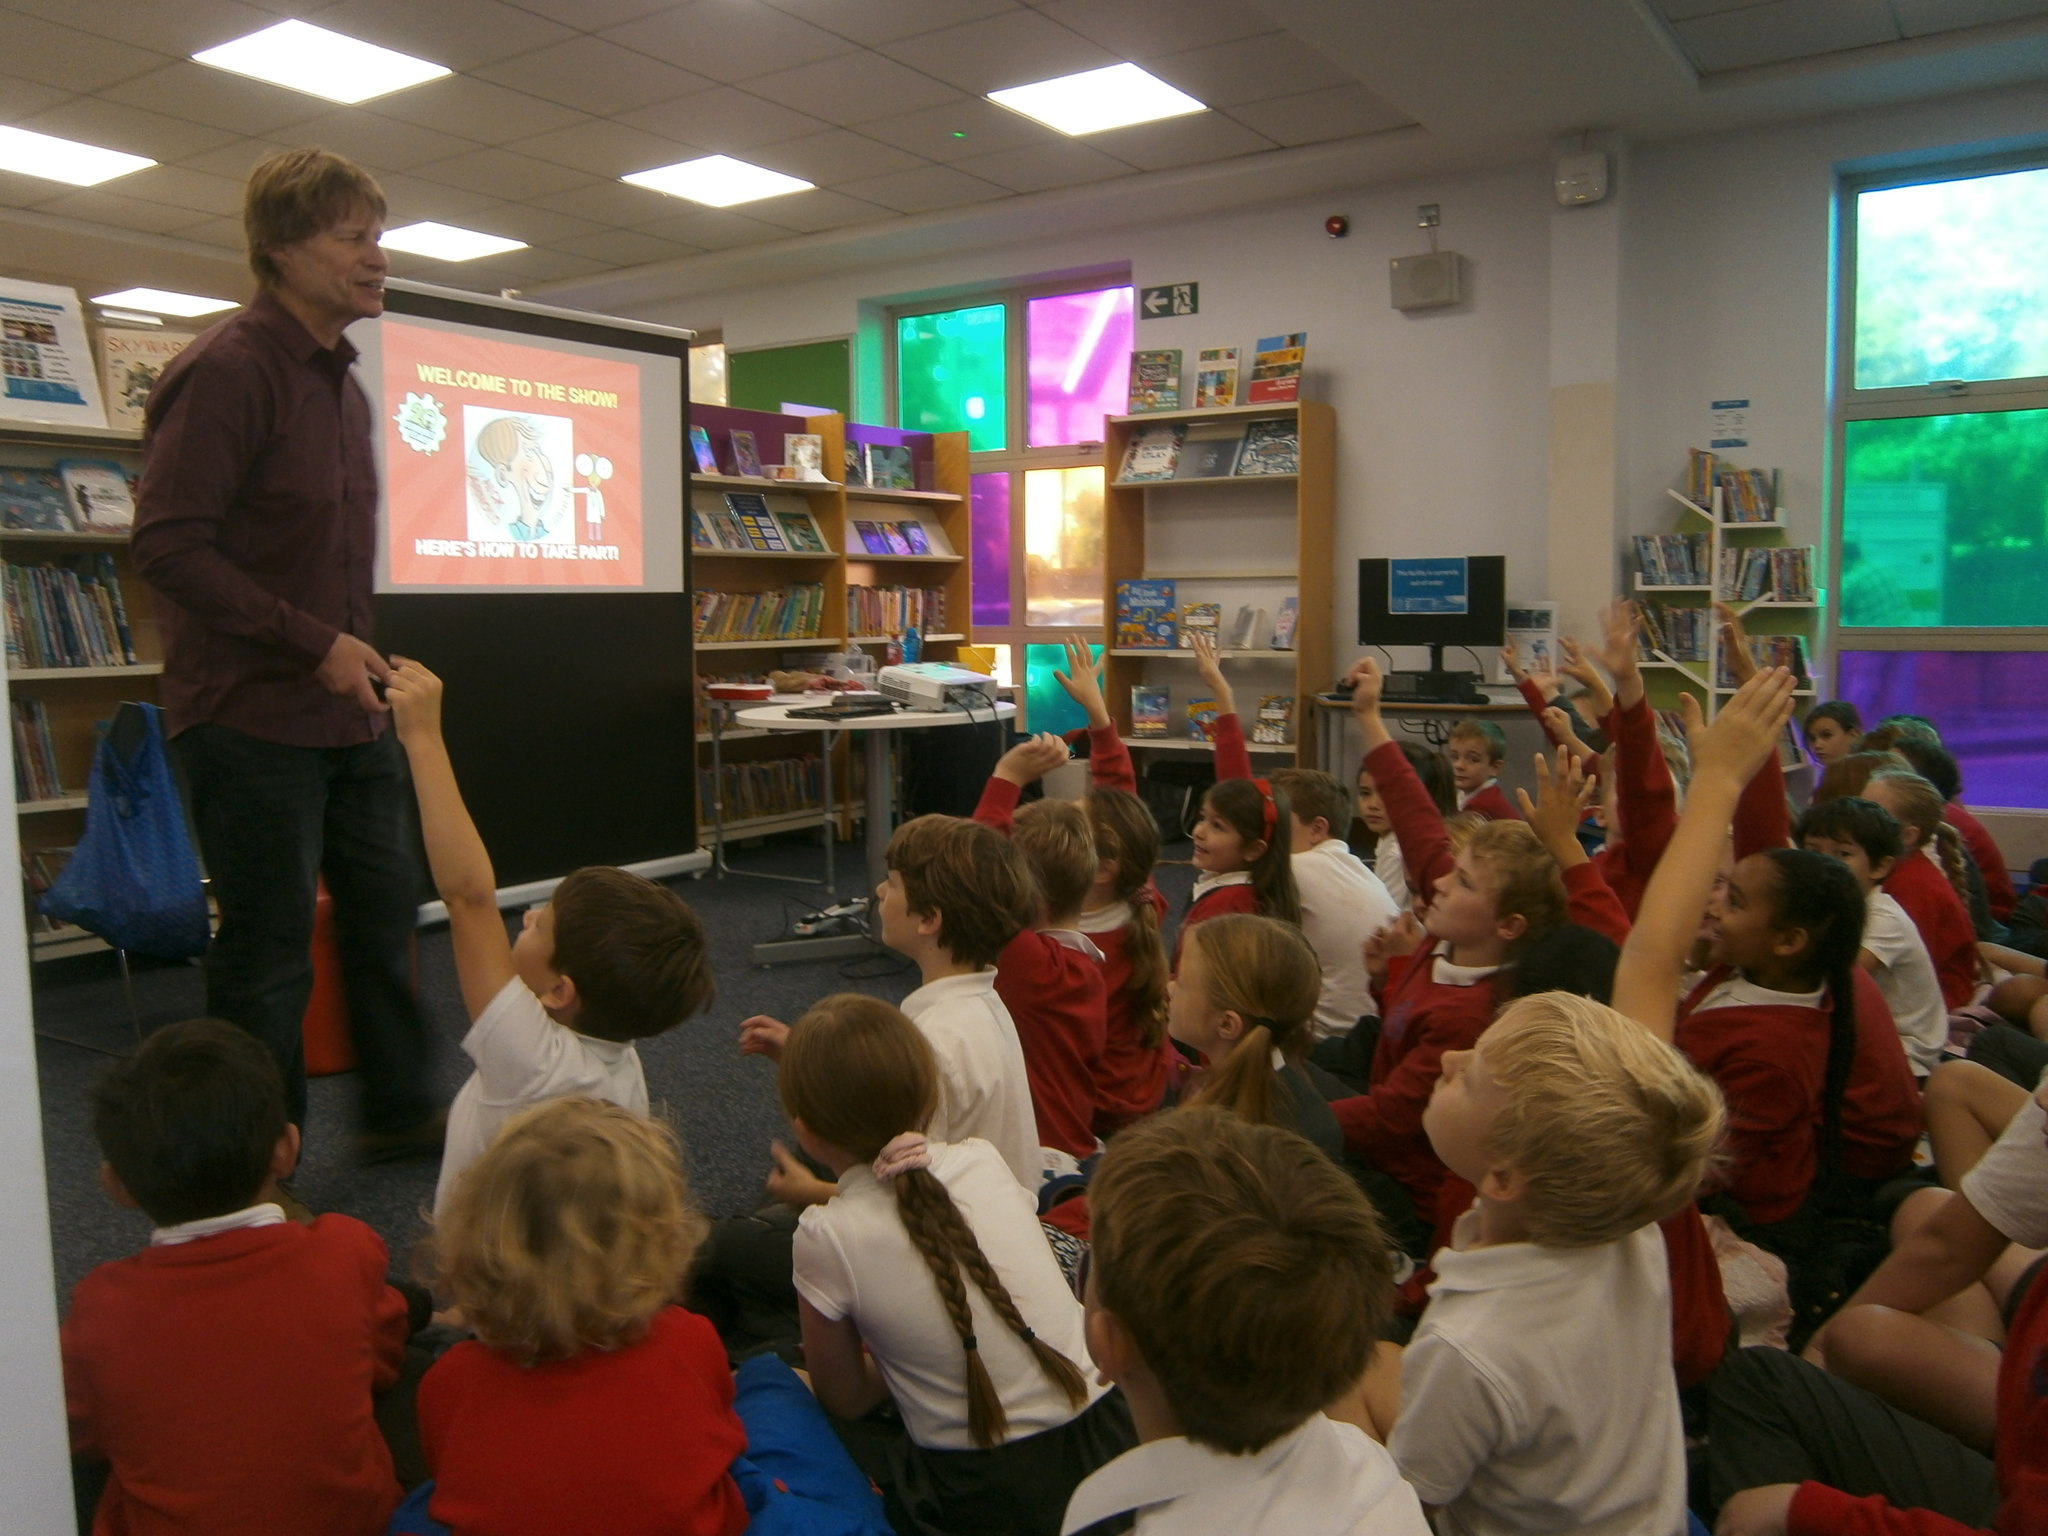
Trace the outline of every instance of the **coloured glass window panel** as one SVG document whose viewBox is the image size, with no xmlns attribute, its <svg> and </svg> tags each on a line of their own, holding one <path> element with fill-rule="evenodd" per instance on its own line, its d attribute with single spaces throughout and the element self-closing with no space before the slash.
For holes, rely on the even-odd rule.
<svg viewBox="0 0 2048 1536">
<path fill-rule="evenodd" d="M 1005 305 L 998 303 L 897 319 L 897 374 L 900 427 L 927 432 L 966 430 L 971 451 L 1001 450 L 1007 446 L 1007 322 Z"/>
<path fill-rule="evenodd" d="M 1103 471 L 1099 465 L 1065 469 L 1032 470 L 1025 473 L 1025 590 L 1027 626 L 1099 628 L 1103 622 L 1104 549 L 1103 532 Z"/>
<path fill-rule="evenodd" d="M 1026 708 L 1029 730 L 1034 733 L 1053 732 L 1061 734 L 1088 725 L 1086 714 L 1073 700 L 1054 675 L 1066 667 L 1065 645 L 1033 644 L 1024 647 L 1026 655 Z"/>
<path fill-rule="evenodd" d="M 1934 722 L 1948 751 L 1955 756 L 1962 771 L 1963 798 L 1969 805 L 2048 809 L 2048 777 L 2041 769 L 2048 756 L 2048 713 L 2040 705 L 2048 695 L 2048 652 L 1923 651 L 1917 652 L 1843 651 L 1836 662 L 1838 695 L 1854 702 L 1866 724 L 1896 713 L 1920 714 Z"/>
<path fill-rule="evenodd" d="M 971 621 L 976 628 L 1001 628 L 1012 624 L 1011 583 L 1012 560 L 1011 474 L 1003 472 L 973 475 L 970 479 L 971 569 Z"/>
<path fill-rule="evenodd" d="M 1030 299 L 1026 305 L 1026 341 L 1028 382 L 1027 445 L 1054 446 L 1103 441 L 1105 416 L 1122 413 L 1127 402 L 1128 362 L 1133 340 L 1133 293 L 1129 285 Z"/>
</svg>

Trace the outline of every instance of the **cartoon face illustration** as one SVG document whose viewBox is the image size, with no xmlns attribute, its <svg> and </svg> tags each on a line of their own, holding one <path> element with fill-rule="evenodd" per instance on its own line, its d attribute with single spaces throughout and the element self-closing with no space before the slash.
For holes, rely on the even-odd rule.
<svg viewBox="0 0 2048 1536">
<path fill-rule="evenodd" d="M 475 444 L 478 455 L 493 468 L 499 483 L 511 490 L 514 507 L 526 522 L 542 521 L 554 502 L 557 486 L 555 465 L 533 424 L 524 418 L 507 416 L 491 421 L 478 433 Z"/>
</svg>

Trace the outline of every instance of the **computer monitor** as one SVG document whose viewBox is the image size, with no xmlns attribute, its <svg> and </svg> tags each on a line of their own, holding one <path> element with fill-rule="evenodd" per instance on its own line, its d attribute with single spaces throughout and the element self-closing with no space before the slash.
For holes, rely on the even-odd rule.
<svg viewBox="0 0 2048 1536">
<path fill-rule="evenodd" d="M 1361 559 L 1359 563 L 1358 639 L 1361 644 L 1381 646 L 1409 645 L 1430 647 L 1432 671 L 1444 671 L 1442 652 L 1447 647 L 1468 647 L 1478 652 L 1499 648 L 1505 641 L 1505 556 L 1467 556 L 1406 559 Z"/>
</svg>

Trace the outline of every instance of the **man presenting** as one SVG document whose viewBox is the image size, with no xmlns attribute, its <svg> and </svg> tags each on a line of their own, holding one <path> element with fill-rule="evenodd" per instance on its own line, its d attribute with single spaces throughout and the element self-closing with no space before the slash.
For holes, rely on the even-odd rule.
<svg viewBox="0 0 2048 1536">
<path fill-rule="evenodd" d="M 351 1031 L 362 1080 L 360 1155 L 372 1161 L 438 1149 L 442 1120 L 427 1083 L 428 1039 L 412 995 L 410 942 L 419 890 L 404 764 L 377 688 L 390 668 L 369 642 L 376 493 L 369 402 L 348 371 L 356 354 L 343 329 L 383 311 L 382 191 L 365 170 L 320 149 L 273 154 L 253 169 L 245 191 L 245 233 L 260 292 L 248 309 L 208 330 L 167 366 L 149 401 L 133 552 L 138 570 L 164 600 L 163 709 L 184 773 L 222 921 L 206 960 L 208 1011 L 247 1029 L 270 1049 L 284 1071 L 291 1121 L 304 1126 L 306 1094 L 301 1022 L 309 996 L 316 879 L 324 874 L 334 905 Z"/>
</svg>

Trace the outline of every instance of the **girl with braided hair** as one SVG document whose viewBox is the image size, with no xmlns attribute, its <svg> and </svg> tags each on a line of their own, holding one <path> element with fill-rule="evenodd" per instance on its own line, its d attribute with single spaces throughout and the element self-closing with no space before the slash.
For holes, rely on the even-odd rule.
<svg viewBox="0 0 2048 1536">
<path fill-rule="evenodd" d="M 792 1253 L 806 1358 L 818 1399 L 845 1427 L 856 1458 L 884 1489 L 890 1521 L 901 1536 L 972 1529 L 1056 1536 L 1068 1497 L 1081 1479 L 1136 1443 L 1121 1392 L 1098 1385 L 1083 1335 L 1083 1314 L 1037 1221 L 1035 1203 L 991 1145 L 976 1138 L 949 1145 L 924 1137 L 937 1097 L 937 1068 L 930 1045 L 898 1008 L 866 996 L 839 993 L 816 1004 L 791 1030 L 780 1059 L 779 1094 L 801 1146 L 838 1176 L 834 1195 L 801 1215 Z M 864 1417 L 893 1398 L 902 1430 L 892 1435 Z"/>
</svg>

